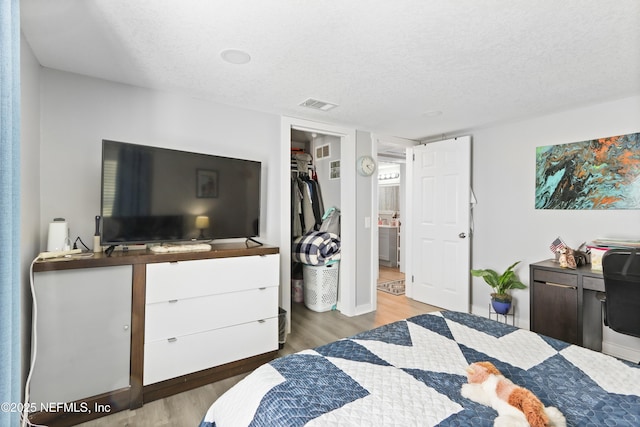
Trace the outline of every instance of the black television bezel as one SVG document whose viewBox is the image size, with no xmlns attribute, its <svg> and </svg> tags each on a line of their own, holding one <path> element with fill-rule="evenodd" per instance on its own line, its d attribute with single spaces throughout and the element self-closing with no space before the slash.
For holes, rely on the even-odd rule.
<svg viewBox="0 0 640 427">
<path fill-rule="evenodd" d="M 176 149 L 157 146 L 126 142 L 109 139 L 103 139 L 101 144 L 100 207 L 101 222 L 100 233 L 100 242 L 101 246 L 124 246 L 156 244 L 178 244 L 192 242 L 208 242 L 213 240 L 236 239 L 246 239 L 251 240 L 260 236 L 262 207 L 262 180 L 263 166 L 261 161 L 254 160 L 236 157 L 223 156 L 207 153 Z M 104 153 L 105 147 L 105 143 L 114 143 L 118 144 L 142 147 L 153 150 L 160 150 L 166 152 L 171 152 L 204 156 L 220 159 L 236 160 L 253 163 L 259 165 L 259 172 L 257 180 L 258 194 L 258 201 L 257 224 L 253 228 L 256 232 L 250 235 L 224 236 L 220 237 L 208 238 L 174 239 L 147 239 L 118 241 L 104 240 L 104 218 L 102 216 L 104 205 L 104 174 L 105 158 Z"/>
</svg>

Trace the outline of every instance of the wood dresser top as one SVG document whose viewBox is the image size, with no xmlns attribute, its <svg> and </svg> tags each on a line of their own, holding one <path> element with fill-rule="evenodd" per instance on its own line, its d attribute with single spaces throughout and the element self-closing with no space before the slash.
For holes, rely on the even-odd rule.
<svg viewBox="0 0 640 427">
<path fill-rule="evenodd" d="M 33 268 L 34 272 L 100 267 L 123 265 L 144 264 L 218 258 L 222 258 L 257 255 L 279 254 L 279 247 L 263 245 L 259 246 L 252 243 L 247 244 L 242 243 L 222 243 L 212 244 L 212 249 L 208 251 L 169 253 L 154 253 L 149 250 L 114 251 L 109 257 L 104 252 L 98 253 L 85 253 L 65 258 L 58 258 L 35 262 Z"/>
</svg>

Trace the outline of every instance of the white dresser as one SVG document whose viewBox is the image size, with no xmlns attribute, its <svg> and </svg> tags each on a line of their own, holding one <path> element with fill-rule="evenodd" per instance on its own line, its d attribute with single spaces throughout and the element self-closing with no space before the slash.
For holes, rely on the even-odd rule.
<svg viewBox="0 0 640 427">
<path fill-rule="evenodd" d="M 279 254 L 229 258 L 207 259 L 151 264 L 147 264 L 144 353 L 144 370 L 143 385 L 147 385 L 217 366 L 237 360 L 276 350 L 278 346 L 278 300 Z"/>
</svg>

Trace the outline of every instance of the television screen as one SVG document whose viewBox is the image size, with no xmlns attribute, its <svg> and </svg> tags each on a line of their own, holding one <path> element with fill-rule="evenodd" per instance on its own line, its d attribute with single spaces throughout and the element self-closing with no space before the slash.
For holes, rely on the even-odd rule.
<svg viewBox="0 0 640 427">
<path fill-rule="evenodd" d="M 103 221 L 101 235 L 101 245 L 111 245 L 176 242 L 259 236 L 261 162 L 112 141 L 103 139 L 102 150 L 102 174 L 101 213 Z"/>
</svg>

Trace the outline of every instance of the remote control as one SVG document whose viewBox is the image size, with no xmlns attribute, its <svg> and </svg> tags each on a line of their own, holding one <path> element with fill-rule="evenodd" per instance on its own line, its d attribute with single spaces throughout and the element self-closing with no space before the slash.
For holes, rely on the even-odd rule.
<svg viewBox="0 0 640 427">
<path fill-rule="evenodd" d="M 78 254 L 82 252 L 81 251 L 80 249 L 73 249 L 69 250 L 55 251 L 43 252 L 38 255 L 38 259 L 44 260 L 47 259 L 62 257 L 68 255 Z"/>
</svg>

